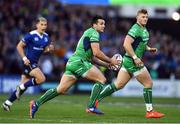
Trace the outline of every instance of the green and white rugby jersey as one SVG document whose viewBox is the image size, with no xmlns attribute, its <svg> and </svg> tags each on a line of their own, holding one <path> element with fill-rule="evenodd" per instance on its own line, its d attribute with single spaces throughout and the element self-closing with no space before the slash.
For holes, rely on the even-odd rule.
<svg viewBox="0 0 180 124">
<path fill-rule="evenodd" d="M 78 43 L 75 51 L 72 57 L 71 56 L 69 60 L 71 61 L 75 60 L 80 57 L 82 60 L 91 61 L 93 55 L 91 45 L 91 43 L 95 42 L 99 42 L 99 32 L 97 32 L 94 28 L 90 28 L 86 30 L 80 39 Z"/>
<path fill-rule="evenodd" d="M 146 28 L 141 27 L 138 23 L 134 24 L 128 32 L 128 35 L 132 37 L 134 40 L 134 42 L 132 44 L 133 49 L 138 58 L 140 58 L 141 59 L 146 49 L 146 46 L 148 42 L 149 38 L 149 34 Z M 123 61 L 122 68 L 125 68 L 129 73 L 133 73 L 134 74 L 144 68 L 144 66 L 140 67 L 137 67 L 134 62 L 131 56 L 126 53 L 125 54 L 123 58 Z"/>
<path fill-rule="evenodd" d="M 146 28 L 144 26 L 144 28 L 140 26 L 140 25 L 136 23 L 137 24 L 134 24 L 128 32 L 128 35 L 132 37 L 134 40 L 134 42 L 132 43 L 133 51 L 134 49 L 136 56 L 137 54 L 137 57 L 141 59 L 146 49 L 146 46 L 148 42 L 149 38 L 149 34 Z M 129 56 L 130 57 L 127 52 L 125 55 L 125 56 Z"/>
</svg>

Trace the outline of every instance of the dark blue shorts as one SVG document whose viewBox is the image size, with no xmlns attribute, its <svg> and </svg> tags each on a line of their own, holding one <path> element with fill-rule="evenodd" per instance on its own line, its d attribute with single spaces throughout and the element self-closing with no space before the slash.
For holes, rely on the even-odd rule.
<svg viewBox="0 0 180 124">
<path fill-rule="evenodd" d="M 34 69 L 38 67 L 38 65 L 36 64 L 29 64 L 28 66 L 24 65 L 24 69 L 23 74 L 29 76 L 30 76 L 29 73 Z"/>
</svg>

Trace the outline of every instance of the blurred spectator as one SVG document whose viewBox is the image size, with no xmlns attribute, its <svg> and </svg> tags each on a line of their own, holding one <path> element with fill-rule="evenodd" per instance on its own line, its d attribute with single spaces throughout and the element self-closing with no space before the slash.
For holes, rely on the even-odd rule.
<svg viewBox="0 0 180 124">
<path fill-rule="evenodd" d="M 111 56 L 116 53 L 125 54 L 122 46 L 124 38 L 127 32 L 134 20 L 129 19 L 125 19 L 119 16 L 118 13 L 117 7 L 108 7 L 86 6 L 64 5 L 61 4 L 55 0 L 0 0 L 0 7 L 1 8 L 0 15 L 0 57 L 0 73 L 9 74 L 21 74 L 21 60 L 17 54 L 16 49 L 16 45 L 24 34 L 31 29 L 31 25 L 34 24 L 33 20 L 40 15 L 45 16 L 48 20 L 48 29 L 47 31 L 55 45 L 56 51 L 52 54 L 46 55 L 46 59 L 42 59 L 41 67 L 45 74 L 51 79 L 58 80 L 61 74 L 64 69 L 65 64 L 68 58 L 72 53 L 83 31 L 88 27 L 90 18 L 96 14 L 101 14 L 107 20 L 106 29 L 105 33 L 101 35 L 102 42 L 102 48 L 105 53 Z M 163 34 L 161 30 L 157 31 L 152 30 L 152 27 L 148 27 L 150 30 L 150 46 L 158 47 L 159 51 L 157 55 L 153 55 L 146 53 L 144 57 L 144 61 L 151 74 L 153 78 L 170 78 L 170 75 L 174 74 L 176 78 L 180 78 L 180 45 L 178 41 L 174 39 L 168 34 Z M 115 74 L 105 69 L 105 75 L 108 75 L 108 73 L 112 73 L 111 76 L 112 78 Z"/>
</svg>

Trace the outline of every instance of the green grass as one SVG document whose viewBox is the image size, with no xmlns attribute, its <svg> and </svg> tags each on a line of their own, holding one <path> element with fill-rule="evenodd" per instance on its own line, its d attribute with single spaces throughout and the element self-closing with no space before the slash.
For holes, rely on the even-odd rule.
<svg viewBox="0 0 180 124">
<path fill-rule="evenodd" d="M 16 101 L 12 107 L 10 112 L 6 112 L 1 109 L 0 112 L 0 123 L 57 123 L 180 123 L 180 99 L 170 98 L 154 98 L 155 109 L 162 112 L 166 114 L 165 118 L 157 119 L 147 119 L 143 116 L 145 116 L 145 107 L 143 102 L 143 98 L 136 98 L 114 97 L 116 98 L 110 97 L 106 98 L 98 107 L 105 112 L 105 115 L 101 116 L 90 114 L 85 113 L 86 104 L 87 104 L 89 96 L 85 95 L 75 95 L 59 96 L 49 102 L 44 104 L 39 110 L 36 115 L 35 119 L 29 119 L 29 101 L 32 99 L 36 99 L 40 96 L 33 95 L 33 96 L 26 95 L 21 98 L 21 101 Z M 7 95 L 0 95 L 0 102 L 2 103 L 7 97 Z"/>
</svg>

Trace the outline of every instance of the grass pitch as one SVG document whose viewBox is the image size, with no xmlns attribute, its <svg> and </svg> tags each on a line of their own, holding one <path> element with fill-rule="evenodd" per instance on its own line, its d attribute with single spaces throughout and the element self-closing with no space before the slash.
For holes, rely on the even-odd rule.
<svg viewBox="0 0 180 124">
<path fill-rule="evenodd" d="M 23 95 L 20 101 L 16 101 L 13 105 L 10 112 L 6 112 L 1 109 L 0 112 L 0 123 L 180 123 L 180 99 L 176 98 L 154 98 L 154 103 L 155 109 L 166 114 L 165 118 L 157 119 L 147 119 L 143 116 L 145 116 L 145 108 L 143 98 L 135 98 L 115 97 L 108 97 L 104 99 L 102 103 L 99 104 L 99 109 L 106 113 L 103 115 L 86 114 L 85 110 L 89 97 L 88 95 L 73 95 L 59 96 L 41 106 L 34 119 L 29 119 L 29 101 L 32 99 L 37 99 L 40 95 Z M 9 95 L 4 95 L 0 94 L 0 103 L 2 103 Z"/>
</svg>

